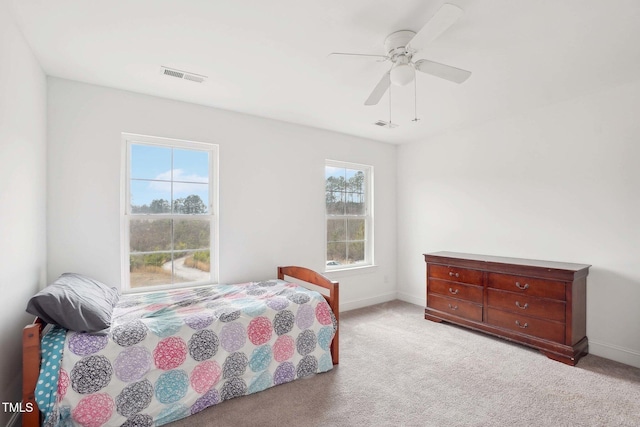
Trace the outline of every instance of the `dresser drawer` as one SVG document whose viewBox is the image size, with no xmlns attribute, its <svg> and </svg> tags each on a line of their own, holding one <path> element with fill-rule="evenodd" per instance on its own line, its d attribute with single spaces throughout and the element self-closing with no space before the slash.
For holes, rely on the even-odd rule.
<svg viewBox="0 0 640 427">
<path fill-rule="evenodd" d="M 555 322 L 504 311 L 489 307 L 486 311 L 487 315 L 485 322 L 489 324 L 524 334 L 560 343 L 564 343 L 565 337 L 565 324 L 560 322 Z"/>
<path fill-rule="evenodd" d="M 493 307 L 519 314 L 542 318 L 543 319 L 565 322 L 565 316 L 566 304 L 562 301 L 538 298 L 510 292 L 506 292 L 490 288 L 487 291 L 487 305 Z"/>
<path fill-rule="evenodd" d="M 453 266 L 449 266 L 434 264 L 428 264 L 428 273 L 429 277 L 453 281 L 470 284 L 482 285 L 482 278 L 483 274 L 482 271 L 461 268 Z"/>
<path fill-rule="evenodd" d="M 431 308 L 467 319 L 482 322 L 482 306 L 474 303 L 453 298 L 446 297 L 431 293 L 427 295 L 427 306 Z"/>
<path fill-rule="evenodd" d="M 496 273 L 488 273 L 488 287 L 491 288 L 506 290 L 524 295 L 548 298 L 565 301 L 565 284 L 562 282 L 532 278 L 522 276 L 508 275 Z"/>
<path fill-rule="evenodd" d="M 463 284 L 462 283 L 443 281 L 443 280 L 431 278 L 428 283 L 428 293 L 435 293 L 447 296 L 465 300 L 482 304 L 483 300 L 483 287 Z"/>
</svg>

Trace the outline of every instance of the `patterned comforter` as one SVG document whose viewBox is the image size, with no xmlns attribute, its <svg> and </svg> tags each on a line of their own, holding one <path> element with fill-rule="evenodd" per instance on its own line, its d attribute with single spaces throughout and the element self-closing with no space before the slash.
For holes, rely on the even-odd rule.
<svg viewBox="0 0 640 427">
<path fill-rule="evenodd" d="M 233 285 L 219 285 L 190 289 L 124 295 L 114 310 L 111 329 L 108 335 L 94 335 L 67 331 L 64 345 L 56 345 L 54 331 L 51 345 L 43 343 L 43 363 L 36 396 L 40 408 L 46 416 L 46 425 L 120 426 L 148 426 L 165 424 L 187 416 L 228 399 L 261 391 L 273 386 L 332 369 L 332 361 L 329 348 L 337 327 L 335 317 L 322 294 L 279 280 Z M 64 353 L 57 355 L 54 347 L 64 347 Z"/>
</svg>

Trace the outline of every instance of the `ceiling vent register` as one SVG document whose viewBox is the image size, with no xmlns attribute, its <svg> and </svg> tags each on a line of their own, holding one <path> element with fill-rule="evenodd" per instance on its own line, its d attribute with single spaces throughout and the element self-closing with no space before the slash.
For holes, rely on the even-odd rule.
<svg viewBox="0 0 640 427">
<path fill-rule="evenodd" d="M 373 123 L 373 124 L 377 126 L 384 127 L 391 129 L 398 127 L 398 126 L 396 123 L 388 122 L 381 120 L 377 120 L 377 121 Z"/>
<path fill-rule="evenodd" d="M 162 66 L 161 69 L 161 74 L 168 76 L 190 81 L 198 83 L 203 83 L 207 78 L 207 76 L 197 74 L 175 69 L 170 68 Z"/>
</svg>

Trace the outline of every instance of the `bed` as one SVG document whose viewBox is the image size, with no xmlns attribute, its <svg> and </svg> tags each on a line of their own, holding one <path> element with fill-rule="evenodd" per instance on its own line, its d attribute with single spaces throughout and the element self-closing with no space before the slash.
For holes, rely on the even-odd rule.
<svg viewBox="0 0 640 427">
<path fill-rule="evenodd" d="M 223 285 L 122 295 L 114 308 L 110 326 L 106 334 L 98 335 L 52 327 L 44 334 L 46 323 L 39 317 L 23 331 L 23 407 L 34 411 L 23 413 L 22 426 L 61 425 L 109 426 L 114 425 L 161 425 L 180 419 L 226 400 L 255 392 L 332 369 L 339 362 L 338 329 L 339 287 L 337 282 L 304 267 L 278 267 L 277 279 L 233 285 Z M 43 382 L 47 385 L 52 392 L 43 391 Z M 49 349 L 63 347 L 60 353 Z M 42 396 L 52 394 L 48 400 Z"/>
</svg>

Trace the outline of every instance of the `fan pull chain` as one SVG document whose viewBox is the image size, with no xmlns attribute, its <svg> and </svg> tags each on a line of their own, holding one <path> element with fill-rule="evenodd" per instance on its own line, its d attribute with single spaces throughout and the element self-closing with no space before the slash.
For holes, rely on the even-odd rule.
<svg viewBox="0 0 640 427">
<path fill-rule="evenodd" d="M 389 80 L 389 91 L 388 89 L 389 95 L 389 125 L 390 129 L 392 127 L 391 112 L 391 91 L 392 87 L 390 73 L 388 74 Z"/>
<path fill-rule="evenodd" d="M 414 119 L 412 120 L 415 124 L 416 123 L 420 120 L 417 116 L 417 78 L 414 78 Z"/>
</svg>

